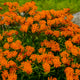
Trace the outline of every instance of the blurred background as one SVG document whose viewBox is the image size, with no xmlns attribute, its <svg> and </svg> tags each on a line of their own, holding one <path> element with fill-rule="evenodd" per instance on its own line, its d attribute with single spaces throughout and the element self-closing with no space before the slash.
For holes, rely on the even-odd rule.
<svg viewBox="0 0 80 80">
<path fill-rule="evenodd" d="M 22 5 L 27 2 L 34 1 L 36 2 L 36 6 L 38 6 L 38 11 L 44 10 L 48 10 L 52 9 L 56 10 L 60 10 L 64 8 L 70 8 L 70 13 L 72 13 L 72 14 L 80 11 L 80 0 L 0 0 L 0 7 L 1 7 L 4 9 L 0 11 L 0 13 L 3 13 L 7 11 L 8 9 L 9 8 L 3 5 L 5 2 L 17 2 L 21 5 Z"/>
</svg>

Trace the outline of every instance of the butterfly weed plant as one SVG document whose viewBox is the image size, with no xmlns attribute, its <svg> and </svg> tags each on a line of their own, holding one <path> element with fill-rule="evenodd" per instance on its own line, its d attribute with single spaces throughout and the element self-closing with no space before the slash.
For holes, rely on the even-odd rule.
<svg viewBox="0 0 80 80">
<path fill-rule="evenodd" d="M 8 2 L 4 3 L 4 6 L 8 6 L 9 11 L 4 13 L 5 14 L 0 14 L 0 79 L 3 80 L 45 80 L 79 80 L 80 78 L 80 36 L 80 27 L 72 22 L 71 21 L 73 17 L 69 12 L 70 12 L 70 9 L 68 8 L 61 10 L 56 11 L 52 9 L 51 10 L 47 10 L 37 11 L 37 7 L 34 1 L 30 1 L 32 2 L 27 2 L 21 6 L 16 2 L 10 3 L 12 2 Z"/>
</svg>

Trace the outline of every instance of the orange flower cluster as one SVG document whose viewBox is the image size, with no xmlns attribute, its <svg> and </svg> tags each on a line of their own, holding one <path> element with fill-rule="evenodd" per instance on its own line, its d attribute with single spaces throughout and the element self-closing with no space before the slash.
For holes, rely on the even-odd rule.
<svg viewBox="0 0 80 80">
<path fill-rule="evenodd" d="M 14 61 L 10 60 L 8 63 L 9 67 L 11 66 L 16 67 L 17 67 L 17 65 Z"/>
<path fill-rule="evenodd" d="M 5 54 L 7 59 L 9 58 L 16 57 L 17 56 L 17 52 L 15 51 L 11 51 L 11 52 L 8 50 L 7 50 L 3 52 L 4 56 Z"/>
<path fill-rule="evenodd" d="M 0 21 L 0 25 L 5 25 L 3 24 L 7 25 L 19 23 L 19 24 L 23 24 L 25 22 L 26 18 L 24 17 L 19 16 L 16 12 L 7 12 L 3 14 L 2 13 Z"/>
<path fill-rule="evenodd" d="M 60 53 L 61 57 L 62 57 L 61 60 L 63 64 L 71 65 L 70 64 L 70 60 L 67 58 L 69 58 L 69 54 L 65 51 L 64 51 Z"/>
<path fill-rule="evenodd" d="M 13 73 L 12 73 L 8 75 L 8 80 L 14 80 L 12 79 L 17 80 L 17 74 Z"/>
<path fill-rule="evenodd" d="M 0 7 L 0 11 L 1 10 L 4 8 Z"/>
<path fill-rule="evenodd" d="M 48 64 L 53 65 L 53 63 L 55 68 L 56 68 L 61 66 L 60 57 L 58 56 L 54 56 L 52 52 L 48 52 L 48 53 L 49 54 L 45 53 L 41 55 L 32 54 L 30 57 L 30 60 L 31 58 L 33 62 L 34 61 L 37 59 L 38 63 L 44 62 L 43 63 L 47 62 Z"/>
<path fill-rule="evenodd" d="M 33 1 L 29 2 L 27 2 L 23 5 L 19 7 L 19 12 L 23 12 L 27 13 L 28 11 L 29 15 L 33 15 L 37 12 L 34 11 L 37 10 L 37 6 L 35 6 L 35 2 Z"/>
<path fill-rule="evenodd" d="M 30 46 L 26 46 L 26 50 L 28 50 L 23 54 L 29 56 L 36 50 L 34 48 Z"/>
<path fill-rule="evenodd" d="M 47 48 L 39 48 L 38 51 L 40 53 L 45 53 L 46 49 Z"/>
<path fill-rule="evenodd" d="M 11 43 L 10 45 L 10 49 L 11 48 L 15 50 L 21 49 L 22 45 L 21 46 L 21 41 L 20 40 L 16 40 L 16 41 Z"/>
<path fill-rule="evenodd" d="M 45 33 L 45 35 L 52 35 L 53 33 L 53 31 L 51 30 L 46 30 Z"/>
<path fill-rule="evenodd" d="M 30 63 L 28 62 L 21 62 L 21 65 L 18 67 L 28 74 L 31 74 L 32 72 L 32 68 Z"/>
<path fill-rule="evenodd" d="M 15 11 L 19 8 L 19 4 L 16 2 L 10 3 L 12 2 L 7 2 L 3 4 L 6 5 L 9 7 L 9 11 L 12 11 L 10 12 Z"/>
<path fill-rule="evenodd" d="M 7 43 L 5 43 L 3 47 L 5 49 L 9 49 L 9 46 L 11 46 Z"/>
<path fill-rule="evenodd" d="M 50 71 L 50 66 L 46 61 L 44 64 L 43 62 L 43 66 L 42 64 L 44 71 L 45 72 L 48 74 Z"/>
<path fill-rule="evenodd" d="M 26 22 L 25 24 L 21 25 L 20 31 L 25 32 L 29 31 L 28 30 L 29 24 L 28 26 Z"/>
<path fill-rule="evenodd" d="M 57 68 L 61 66 L 60 57 L 59 56 L 55 56 L 53 59 L 54 67 Z"/>
<path fill-rule="evenodd" d="M 38 31 L 39 29 L 39 28 L 38 24 L 32 24 L 31 31 L 32 29 L 32 33 L 34 33 Z"/>
<path fill-rule="evenodd" d="M 60 51 L 60 49 L 59 45 L 56 41 L 52 40 L 50 40 L 50 42 L 46 40 L 45 39 L 42 43 L 41 41 L 41 46 L 46 46 L 47 48 L 51 48 L 51 51 Z"/>
<path fill-rule="evenodd" d="M 1 75 L 3 80 L 14 80 L 12 79 L 17 80 L 17 76 L 15 68 L 10 68 L 10 72 L 9 74 L 7 70 L 2 71 L 2 74 Z"/>
<path fill-rule="evenodd" d="M 66 16 L 67 15 L 69 10 L 71 9 L 67 8 L 65 9 L 56 11 L 52 9 L 51 8 L 50 13 L 55 17 L 61 17 L 62 15 Z"/>
<path fill-rule="evenodd" d="M 72 42 L 77 43 L 79 44 L 80 42 L 80 34 L 76 34 L 74 37 L 73 35 Z"/>
<path fill-rule="evenodd" d="M 45 35 L 50 35 L 48 34 L 58 37 L 60 36 L 60 32 L 56 30 L 55 31 L 51 30 L 49 30 L 49 29 L 45 31 Z"/>
<path fill-rule="evenodd" d="M 3 65 L 4 66 L 7 68 L 8 66 L 9 68 L 7 60 L 5 58 L 1 52 L 0 55 L 0 66 L 1 70 Z"/>
<path fill-rule="evenodd" d="M 2 35 L 5 36 L 13 36 L 14 34 L 17 35 L 18 33 L 18 31 L 14 30 L 10 30 L 8 31 L 4 31 Z"/>
<path fill-rule="evenodd" d="M 69 36 L 73 36 L 73 32 L 71 31 L 61 31 L 61 36 L 63 36 L 64 34 L 65 37 Z"/>
<path fill-rule="evenodd" d="M 27 31 L 29 27 L 29 26 L 33 24 L 33 18 L 32 17 L 28 17 L 26 22 L 25 23 L 21 25 L 20 31 L 24 32 L 28 32 Z"/>
<path fill-rule="evenodd" d="M 66 22 L 64 18 L 65 17 L 58 17 L 60 18 L 56 18 L 51 20 L 47 20 L 47 25 L 51 26 L 55 24 L 56 24 L 56 28 L 60 23 L 65 24 L 66 24 Z"/>
<path fill-rule="evenodd" d="M 8 72 L 9 71 L 5 70 L 1 72 L 3 73 L 1 75 L 3 80 L 7 80 L 6 79 L 8 76 Z"/>
<path fill-rule="evenodd" d="M 48 76 L 48 80 L 57 80 L 57 78 L 52 78 L 52 76 L 49 78 Z"/>
<path fill-rule="evenodd" d="M 80 68 L 80 64 L 76 63 L 73 63 L 72 61 L 71 66 L 73 68 Z"/>
<path fill-rule="evenodd" d="M 75 70 L 78 71 L 77 73 L 74 73 L 74 70 L 70 67 L 66 67 L 64 71 L 66 75 L 67 79 L 68 80 L 79 80 L 79 79 L 78 75 L 79 75 L 80 75 L 80 73 L 80 71 L 79 70 Z M 79 74 L 77 74 L 78 73 L 79 73 Z"/>
<path fill-rule="evenodd" d="M 13 41 L 13 37 L 8 37 L 7 40 L 8 42 L 12 42 Z"/>
<path fill-rule="evenodd" d="M 72 42 L 70 41 L 72 40 L 67 40 L 65 43 L 66 49 L 70 50 L 73 46 Z"/>
<path fill-rule="evenodd" d="M 21 53 L 19 53 L 16 59 L 16 60 L 20 61 L 24 59 L 24 55 Z"/>
<path fill-rule="evenodd" d="M 65 43 L 66 49 L 70 51 L 74 56 L 80 55 L 80 48 L 75 46 L 75 45 L 72 44 L 71 40 L 67 40 Z"/>
<path fill-rule="evenodd" d="M 4 39 L 3 38 L 3 37 L 0 33 L 0 40 Z"/>
<path fill-rule="evenodd" d="M 1 18 L 2 18 L 0 21 L 0 25 L 6 24 L 4 25 L 11 25 L 9 24 L 14 22 L 13 21 L 9 16 L 11 15 L 12 16 L 11 14 L 16 15 L 12 12 L 7 12 L 3 14 Z"/>
</svg>

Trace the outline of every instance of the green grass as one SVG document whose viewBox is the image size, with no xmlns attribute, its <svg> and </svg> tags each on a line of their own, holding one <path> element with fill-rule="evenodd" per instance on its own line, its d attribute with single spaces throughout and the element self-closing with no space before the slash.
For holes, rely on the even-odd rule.
<svg viewBox="0 0 80 80">
<path fill-rule="evenodd" d="M 34 1 L 35 1 L 37 6 L 38 6 L 38 11 L 44 10 L 48 10 L 52 9 L 56 10 L 60 10 L 64 8 L 70 8 L 71 9 L 70 13 L 75 13 L 79 11 L 80 11 L 80 0 L 0 0 L 0 7 L 3 7 L 3 11 L 0 11 L 0 13 L 3 13 L 7 11 L 7 7 L 2 5 L 4 4 L 2 3 L 7 2 L 17 2 L 21 5 L 22 5 L 27 2 Z"/>
</svg>

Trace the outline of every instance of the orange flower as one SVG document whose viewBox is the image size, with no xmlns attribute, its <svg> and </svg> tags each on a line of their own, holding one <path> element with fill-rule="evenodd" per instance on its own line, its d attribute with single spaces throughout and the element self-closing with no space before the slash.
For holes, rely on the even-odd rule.
<svg viewBox="0 0 80 80">
<path fill-rule="evenodd" d="M 80 75 L 80 70 L 79 69 L 75 69 L 75 73 L 78 75 Z"/>
<path fill-rule="evenodd" d="M 35 61 L 37 57 L 37 55 L 36 54 L 32 54 L 30 57 L 31 60 L 32 58 L 32 61 Z"/>
<path fill-rule="evenodd" d="M 59 31 L 53 31 L 53 35 L 55 35 L 57 37 L 61 36 L 60 35 Z"/>
<path fill-rule="evenodd" d="M 23 43 L 19 40 L 14 41 L 18 44 L 19 44 Z"/>
<path fill-rule="evenodd" d="M 47 20 L 52 19 L 52 17 L 49 11 L 50 10 L 46 10 L 46 14 Z"/>
<path fill-rule="evenodd" d="M 40 25 L 39 31 L 44 31 L 48 29 L 46 25 L 45 24 L 41 24 L 43 25 Z"/>
<path fill-rule="evenodd" d="M 6 2 L 3 4 L 6 5 Z"/>
<path fill-rule="evenodd" d="M 0 11 L 1 10 L 4 8 L 0 7 Z"/>
<path fill-rule="evenodd" d="M 73 17 L 73 15 L 71 14 L 69 15 L 67 15 L 67 17 L 66 21 L 71 21 Z"/>
<path fill-rule="evenodd" d="M 20 66 L 18 67 L 20 68 L 25 72 L 28 74 L 31 74 L 32 72 L 32 68 L 30 63 L 26 62 L 22 62 Z"/>
<path fill-rule="evenodd" d="M 60 53 L 61 57 L 68 57 L 70 55 L 65 51 L 64 51 Z"/>
<path fill-rule="evenodd" d="M 22 45 L 21 46 L 21 41 L 17 40 L 16 41 L 11 43 L 10 46 L 12 49 L 16 50 L 21 49 Z"/>
<path fill-rule="evenodd" d="M 75 65 L 76 65 L 76 68 L 80 68 L 80 66 L 77 62 Z"/>
<path fill-rule="evenodd" d="M 35 10 L 30 10 L 29 13 L 29 15 L 35 15 L 36 11 L 35 13 Z"/>
<path fill-rule="evenodd" d="M 52 80 L 57 80 L 57 78 L 53 78 Z"/>
<path fill-rule="evenodd" d="M 64 57 L 61 59 L 62 63 L 70 65 L 70 61 L 65 57 Z"/>
<path fill-rule="evenodd" d="M 54 67 L 57 68 L 61 66 L 60 57 L 59 56 L 55 56 L 53 59 Z"/>
<path fill-rule="evenodd" d="M 66 48 L 69 50 L 73 47 L 73 45 L 71 41 L 69 40 L 68 39 L 65 43 Z"/>
<path fill-rule="evenodd" d="M 76 64 L 75 63 L 71 63 L 71 67 L 74 68 L 76 68 Z"/>
<path fill-rule="evenodd" d="M 24 47 L 22 45 L 21 47 L 21 52 L 25 51 L 24 50 Z"/>
<path fill-rule="evenodd" d="M 66 74 L 67 80 L 73 80 L 73 78 L 74 70 L 70 67 L 66 67 L 64 71 Z"/>
<path fill-rule="evenodd" d="M 0 64 L 0 69 L 1 71 L 2 67 Z"/>
<path fill-rule="evenodd" d="M 8 37 L 7 40 L 8 42 L 12 42 L 13 41 L 13 37 Z"/>
<path fill-rule="evenodd" d="M 3 38 L 3 35 L 2 37 L 0 33 L 0 40 L 4 39 Z"/>
<path fill-rule="evenodd" d="M 80 42 L 80 34 L 76 34 L 74 37 L 73 35 L 72 42 L 77 43 L 79 44 Z"/>
<path fill-rule="evenodd" d="M 6 36 L 6 35 L 8 32 L 9 31 L 4 31 L 2 35 L 5 36 Z"/>
<path fill-rule="evenodd" d="M 74 72 L 73 79 L 74 80 L 79 80 L 79 76 L 75 73 Z"/>
<path fill-rule="evenodd" d="M 2 49 L 0 49 L 0 54 L 2 51 Z"/>
<path fill-rule="evenodd" d="M 16 69 L 18 68 L 12 67 L 9 69 L 10 74 L 11 73 L 16 73 Z"/>
<path fill-rule="evenodd" d="M 45 20 L 40 20 L 39 23 L 40 25 L 44 24 L 45 26 L 46 22 Z"/>
<path fill-rule="evenodd" d="M 7 43 L 5 43 L 3 47 L 6 49 L 9 49 L 9 44 Z"/>
<path fill-rule="evenodd" d="M 48 80 L 53 80 L 51 75 L 50 79 L 48 76 Z"/>
<path fill-rule="evenodd" d="M 45 31 L 45 35 L 50 35 L 48 34 L 52 35 L 53 33 L 53 31 L 48 29 Z"/>
<path fill-rule="evenodd" d="M 7 32 L 7 35 L 10 36 L 13 34 L 17 34 L 16 35 L 19 33 L 15 30 L 9 30 L 11 31 Z"/>
<path fill-rule="evenodd" d="M 43 58 L 41 55 L 37 55 L 37 62 L 40 63 L 41 63 L 41 62 Z"/>
<path fill-rule="evenodd" d="M 33 17 L 28 17 L 27 19 L 27 23 L 30 25 L 33 24 Z"/>
<path fill-rule="evenodd" d="M 8 72 L 9 71 L 5 70 L 1 72 L 3 73 L 1 75 L 3 80 L 7 80 L 6 79 L 8 76 Z"/>
<path fill-rule="evenodd" d="M 33 48 L 35 47 L 27 46 L 26 45 L 26 50 L 27 50 L 25 54 L 25 55 L 30 56 L 32 53 L 32 51 L 33 53 L 35 49 Z"/>
<path fill-rule="evenodd" d="M 13 73 L 11 73 L 8 75 L 8 79 L 6 80 L 17 80 L 17 74 Z"/>
<path fill-rule="evenodd" d="M 39 21 L 40 19 L 40 15 L 38 14 L 36 14 L 33 18 L 34 21 Z"/>
<path fill-rule="evenodd" d="M 23 25 L 25 24 L 21 25 L 20 31 L 25 32 L 27 32 L 29 26 L 27 25 Z"/>
<path fill-rule="evenodd" d="M 46 61 L 44 64 L 43 62 L 43 66 L 42 64 L 44 71 L 44 72 L 49 73 L 50 71 L 50 66 Z"/>
<path fill-rule="evenodd" d="M 11 66 L 16 67 L 17 67 L 16 63 L 14 61 L 10 60 L 8 63 L 9 67 Z"/>
<path fill-rule="evenodd" d="M 34 33 L 36 32 L 40 29 L 39 28 L 38 24 L 32 24 L 31 30 L 33 34 Z"/>
<path fill-rule="evenodd" d="M 77 56 L 78 54 L 78 50 L 74 48 L 71 48 L 71 51 L 72 55 Z"/>
<path fill-rule="evenodd" d="M 4 67 L 8 68 L 8 64 L 6 58 L 3 56 L 4 55 L 0 53 L 0 65 L 2 66 L 6 66 Z"/>
<path fill-rule="evenodd" d="M 19 53 L 17 58 L 15 58 L 19 61 L 23 60 L 23 56 L 22 53 Z"/>
<path fill-rule="evenodd" d="M 46 49 L 47 48 L 39 48 L 38 51 L 40 53 L 45 53 Z"/>
<path fill-rule="evenodd" d="M 13 56 L 11 57 L 16 57 L 17 55 L 17 51 L 12 51 L 9 53 Z"/>
<path fill-rule="evenodd" d="M 57 41 L 51 40 L 50 39 L 51 51 L 60 51 L 60 48 L 59 43 L 55 42 Z"/>
</svg>

